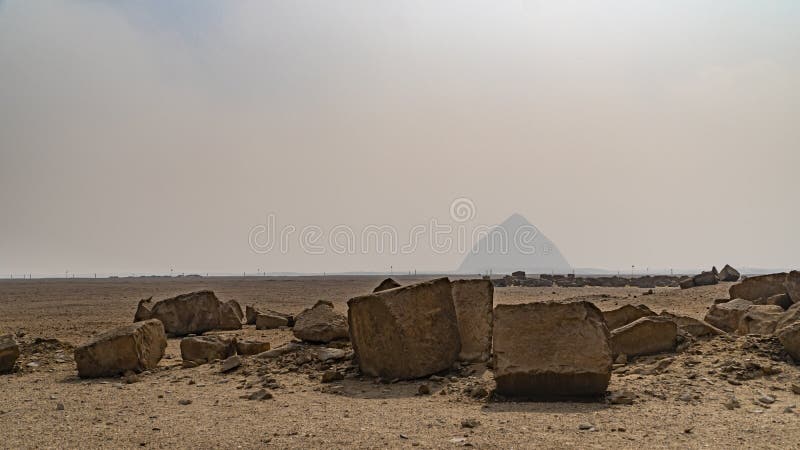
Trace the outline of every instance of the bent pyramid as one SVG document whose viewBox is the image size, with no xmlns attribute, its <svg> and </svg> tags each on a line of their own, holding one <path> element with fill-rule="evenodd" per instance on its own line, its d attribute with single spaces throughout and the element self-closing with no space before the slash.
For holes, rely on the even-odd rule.
<svg viewBox="0 0 800 450">
<path fill-rule="evenodd" d="M 514 271 L 521 270 L 531 274 L 553 273 L 560 274 L 570 273 L 572 269 L 555 244 L 522 216 L 518 214 L 514 214 L 505 221 L 484 234 L 463 261 L 458 270 L 459 273 L 510 273 Z"/>
</svg>

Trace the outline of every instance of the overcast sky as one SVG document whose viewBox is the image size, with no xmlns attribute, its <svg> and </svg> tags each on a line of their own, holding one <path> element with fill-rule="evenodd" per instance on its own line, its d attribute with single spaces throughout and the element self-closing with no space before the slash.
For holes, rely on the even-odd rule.
<svg viewBox="0 0 800 450">
<path fill-rule="evenodd" d="M 464 255 L 421 248 L 412 254 L 366 253 L 310 255 L 292 242 L 288 252 L 253 252 L 250 232 L 273 212 L 279 227 L 317 225 L 325 232 L 344 224 L 358 232 L 370 224 L 395 226 L 404 242 L 413 226 L 435 220 L 453 223 L 449 207 L 456 198 L 468 198 L 476 209 L 464 226 L 492 225 L 519 212 L 551 239 L 574 267 L 700 267 L 727 263 L 760 267 L 797 267 L 800 250 L 800 180 L 800 1 L 549 1 L 169 1 L 120 2 L 0 0 L 0 274 L 14 273 L 211 272 L 271 271 L 452 270 Z"/>
</svg>

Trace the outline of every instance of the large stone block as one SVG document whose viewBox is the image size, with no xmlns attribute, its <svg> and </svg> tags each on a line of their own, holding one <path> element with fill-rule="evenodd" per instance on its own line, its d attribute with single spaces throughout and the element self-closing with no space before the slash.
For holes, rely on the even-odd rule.
<svg viewBox="0 0 800 450">
<path fill-rule="evenodd" d="M 727 302 L 712 305 L 704 319 L 708 323 L 727 332 L 733 332 L 737 330 L 741 319 L 747 311 L 753 304 L 751 301 L 740 299 L 735 299 Z"/>
<path fill-rule="evenodd" d="M 351 341 L 362 372 L 368 375 L 392 379 L 409 379 L 427 376 L 451 367 L 461 351 L 460 337 L 450 283 L 446 277 L 435 280 L 402 287 L 350 299 L 348 315 Z"/>
<path fill-rule="evenodd" d="M 259 313 L 256 317 L 255 325 L 257 330 L 263 330 L 274 329 L 282 327 L 288 326 L 289 324 L 288 320 L 284 317 L 270 314 L 263 314 Z"/>
<path fill-rule="evenodd" d="M 293 333 L 297 338 L 307 342 L 324 343 L 339 339 L 347 339 L 349 335 L 347 319 L 344 315 L 334 310 L 332 303 L 325 301 L 318 301 L 314 307 L 307 309 L 303 311 L 295 317 L 293 329 Z"/>
<path fill-rule="evenodd" d="M 456 280 L 451 283 L 453 300 L 460 334 L 461 348 L 459 359 L 463 361 L 488 361 L 491 356 L 493 300 L 494 287 L 490 280 Z"/>
<path fill-rule="evenodd" d="M 9 334 L 0 336 L 0 374 L 4 373 L 8 373 L 12 371 L 20 353 L 19 347 L 13 335 Z"/>
<path fill-rule="evenodd" d="M 167 344 L 164 328 L 160 321 L 152 319 L 108 331 L 97 336 L 87 343 L 76 348 L 74 353 L 78 371 L 79 377 L 109 377 L 118 375 L 128 371 L 140 372 L 156 367 L 163 355 Z"/>
<path fill-rule="evenodd" d="M 787 276 L 785 283 L 786 292 L 790 298 L 793 303 L 800 303 L 800 271 L 791 271 Z"/>
<path fill-rule="evenodd" d="M 628 324 L 640 318 L 655 315 L 655 313 L 646 306 L 642 305 L 635 306 L 633 305 L 624 305 L 616 309 L 602 312 L 609 330 L 613 330 L 620 327 Z"/>
<path fill-rule="evenodd" d="M 777 332 L 777 336 L 787 352 L 796 363 L 800 362 L 800 322 L 796 322 L 779 329 Z"/>
<path fill-rule="evenodd" d="M 607 326 L 600 310 L 590 302 L 577 302 L 564 304 L 551 302 L 513 305 L 498 305 L 494 311 L 493 344 L 493 362 L 498 393 L 506 396 L 525 397 L 552 397 L 597 396 L 605 392 L 611 376 L 612 356 Z"/>
<path fill-rule="evenodd" d="M 785 312 L 782 307 L 775 305 L 753 305 L 747 309 L 745 313 L 741 318 L 736 333 L 740 335 L 753 334 L 768 335 L 773 334 L 779 321 L 784 315 Z"/>
<path fill-rule="evenodd" d="M 180 343 L 181 356 L 184 361 L 189 361 L 201 364 L 210 362 L 216 360 L 223 360 L 235 354 L 236 352 L 236 339 L 213 335 L 207 336 L 196 336 L 183 338 Z"/>
<path fill-rule="evenodd" d="M 614 356 L 622 354 L 630 356 L 646 355 L 674 351 L 677 344 L 677 324 L 668 318 L 655 316 L 653 317 L 644 317 L 617 329 L 611 332 L 611 345 Z"/>
<path fill-rule="evenodd" d="M 786 288 L 785 283 L 787 279 L 787 273 L 783 272 L 773 274 L 751 277 L 745 279 L 741 282 L 730 287 L 729 292 L 731 299 L 741 299 L 753 301 L 769 297 L 786 292 Z"/>
<path fill-rule="evenodd" d="M 241 329 L 242 325 L 232 306 L 219 300 L 212 291 L 199 291 L 156 302 L 151 311 L 151 317 L 159 320 L 163 323 L 166 333 L 177 336 L 183 336 L 189 334 L 200 334 L 212 330 L 224 330 Z"/>
</svg>

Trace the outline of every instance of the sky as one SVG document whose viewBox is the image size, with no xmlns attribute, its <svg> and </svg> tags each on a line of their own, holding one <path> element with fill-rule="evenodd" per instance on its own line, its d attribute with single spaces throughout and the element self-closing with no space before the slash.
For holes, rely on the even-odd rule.
<svg viewBox="0 0 800 450">
<path fill-rule="evenodd" d="M 415 229 L 450 225 L 453 239 L 520 213 L 555 243 L 572 266 L 615 269 L 721 266 L 797 268 L 800 253 L 798 196 L 800 157 L 800 3 L 792 1 L 425 1 L 90 1 L 0 0 L 0 278 L 13 274 L 168 273 L 312 272 L 454 270 L 465 252 L 433 245 L 430 234 L 405 251 L 381 250 L 364 239 L 364 229 L 388 228 L 408 244 Z M 287 231 L 295 229 L 270 250 L 268 230 Z M 357 236 L 355 250 L 335 244 L 346 236 Z M 455 205 L 468 205 L 468 216 L 454 218 Z"/>
</svg>

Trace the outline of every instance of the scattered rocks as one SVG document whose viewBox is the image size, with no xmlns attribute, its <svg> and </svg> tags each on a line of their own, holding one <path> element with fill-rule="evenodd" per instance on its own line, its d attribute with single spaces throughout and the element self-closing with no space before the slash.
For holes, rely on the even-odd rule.
<svg viewBox="0 0 800 450">
<path fill-rule="evenodd" d="M 602 314 L 598 308 L 589 302 L 582 301 L 564 304 L 552 302 L 511 305 L 498 305 L 494 310 L 493 363 L 498 394 L 514 397 L 549 397 L 600 396 L 606 391 L 611 375 L 612 357 L 609 333 Z"/>
<path fill-rule="evenodd" d="M 9 373 L 13 370 L 15 364 L 20 354 L 19 346 L 16 341 L 14 335 L 10 334 L 0 336 L 0 374 Z"/>
<path fill-rule="evenodd" d="M 130 371 L 139 372 L 156 367 L 163 355 L 167 344 L 164 328 L 160 321 L 151 319 L 111 330 L 97 336 L 87 343 L 75 349 L 75 359 L 80 377 L 98 377 L 115 376 Z"/>
<path fill-rule="evenodd" d="M 399 287 L 402 285 L 391 278 L 385 278 L 375 289 L 374 287 L 373 293 L 375 293 Z"/>
<path fill-rule="evenodd" d="M 190 361 L 199 364 L 207 363 L 216 360 L 223 360 L 235 354 L 237 346 L 235 338 L 227 338 L 217 335 L 210 335 L 206 336 L 196 336 L 183 338 L 180 343 L 181 356 L 184 361 Z"/>
<path fill-rule="evenodd" d="M 461 345 L 461 350 L 459 354 L 459 361 L 488 361 L 491 355 L 492 333 L 492 315 L 494 286 L 490 280 L 456 280 L 451 283 L 453 301 L 457 319 Z"/>
<path fill-rule="evenodd" d="M 327 343 L 339 339 L 347 339 L 349 335 L 347 318 L 344 315 L 334 310 L 332 303 L 324 301 L 320 301 L 311 308 L 305 310 L 296 316 L 293 331 L 294 335 L 299 339 L 304 341 L 318 343 Z"/>
<path fill-rule="evenodd" d="M 218 329 L 228 330 L 235 329 L 241 329 L 241 322 L 230 304 L 221 302 L 212 291 L 198 291 L 163 300 L 156 303 L 151 310 L 152 318 L 160 320 L 163 324 L 166 333 L 177 336 L 184 336 L 190 334 L 201 334 L 207 331 Z"/>
<path fill-rule="evenodd" d="M 407 379 L 424 377 L 451 368 L 461 350 L 460 339 L 450 282 L 446 277 L 435 280 L 397 288 L 351 299 L 348 302 L 348 310 L 351 341 L 362 372 L 367 375 L 391 379 Z"/>
<path fill-rule="evenodd" d="M 611 332 L 611 347 L 614 355 L 624 354 L 628 356 L 647 355 L 675 350 L 677 343 L 677 325 L 668 319 L 660 317 L 644 317 Z"/>
</svg>

